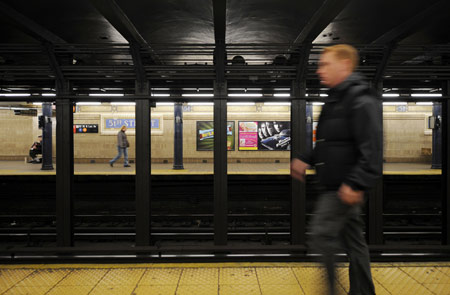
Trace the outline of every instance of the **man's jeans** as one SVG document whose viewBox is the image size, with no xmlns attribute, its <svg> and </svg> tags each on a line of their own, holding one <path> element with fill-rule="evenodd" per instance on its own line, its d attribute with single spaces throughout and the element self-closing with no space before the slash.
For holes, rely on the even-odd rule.
<svg viewBox="0 0 450 295">
<path fill-rule="evenodd" d="M 116 157 L 110 161 L 111 164 L 115 163 L 122 155 L 122 152 L 124 155 L 124 166 L 127 166 L 129 164 L 128 161 L 128 148 L 124 148 L 117 146 L 118 150 L 118 153 Z"/>
<path fill-rule="evenodd" d="M 317 251 L 322 255 L 324 264 L 326 268 L 330 294 L 335 294 L 335 276 L 334 257 L 336 253 L 347 253 L 349 264 L 350 294 L 355 295 L 370 295 L 375 294 L 370 268 L 370 260 L 368 248 L 363 235 L 362 230 L 364 224 L 360 217 L 361 209 L 361 205 L 350 206 L 342 202 L 335 191 L 327 191 L 319 196 L 311 223 L 311 230 L 312 236 L 310 244 L 311 250 Z"/>
</svg>

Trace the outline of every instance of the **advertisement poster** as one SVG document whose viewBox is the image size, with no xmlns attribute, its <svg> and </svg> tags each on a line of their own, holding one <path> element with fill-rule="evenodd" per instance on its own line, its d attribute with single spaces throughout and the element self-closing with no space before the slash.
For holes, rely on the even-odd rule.
<svg viewBox="0 0 450 295">
<path fill-rule="evenodd" d="M 252 122 L 239 122 L 239 150 L 258 150 L 258 122 L 254 121 Z"/>
<path fill-rule="evenodd" d="M 214 125 L 213 121 L 197 121 L 197 151 L 213 151 L 214 147 Z M 227 150 L 231 151 L 235 150 L 234 121 L 227 121 Z"/>
<path fill-rule="evenodd" d="M 260 151 L 265 150 L 282 151 L 291 149 L 290 121 L 253 121 L 251 122 L 239 122 L 239 150 L 256 150 Z"/>
</svg>

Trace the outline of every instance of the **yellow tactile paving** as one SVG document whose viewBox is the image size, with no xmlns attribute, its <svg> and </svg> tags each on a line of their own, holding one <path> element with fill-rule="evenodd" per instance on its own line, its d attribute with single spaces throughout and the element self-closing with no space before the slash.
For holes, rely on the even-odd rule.
<svg viewBox="0 0 450 295">
<path fill-rule="evenodd" d="M 258 279 L 260 286 L 261 284 L 270 285 L 286 285 L 299 284 L 291 268 L 279 268 L 273 267 L 271 268 L 257 268 L 256 270 Z"/>
<path fill-rule="evenodd" d="M 412 284 L 417 283 L 414 279 L 404 272 L 398 268 L 372 268 L 372 275 L 374 279 L 383 285 L 388 284 Z"/>
<path fill-rule="evenodd" d="M 136 286 L 134 285 L 98 285 L 88 294 L 91 295 L 124 295 L 128 295 L 132 293 Z"/>
<path fill-rule="evenodd" d="M 282 295 L 301 295 L 305 294 L 300 286 L 298 284 L 296 285 L 260 285 L 262 295 L 275 295 L 273 294 Z M 320 294 L 318 293 L 313 293 L 316 294 Z"/>
<path fill-rule="evenodd" d="M 52 288 L 51 286 L 40 287 L 34 286 L 18 286 L 10 289 L 6 292 L 1 295 L 42 295 L 44 294 Z"/>
<path fill-rule="evenodd" d="M 58 286 L 76 286 L 85 285 L 89 286 L 90 285 L 94 286 L 103 278 L 108 271 L 107 269 L 93 269 L 89 270 L 89 275 L 86 275 L 86 271 L 78 269 L 74 269 L 73 271 L 66 276 L 63 280 L 58 283 Z"/>
<path fill-rule="evenodd" d="M 433 293 L 437 295 L 449 295 L 450 293 L 450 284 L 424 284 L 422 285 Z"/>
<path fill-rule="evenodd" d="M 58 283 L 72 271 L 67 269 L 63 270 L 54 270 L 50 269 L 48 270 L 38 270 L 34 272 L 19 282 L 18 282 L 16 286 L 23 287 L 37 287 L 52 286 Z"/>
<path fill-rule="evenodd" d="M 326 290 L 325 275 L 323 267 L 316 263 L 199 263 L 195 264 L 137 264 L 99 265 L 95 264 L 79 265 L 0 265 L 0 295 L 8 294 L 53 295 L 113 294 L 136 295 L 140 294 L 161 295 L 182 295 L 186 294 L 201 295 L 219 294 L 242 295 L 265 294 L 269 295 L 296 294 L 312 295 L 323 294 Z M 372 263 L 372 272 L 376 289 L 378 295 L 422 294 L 450 295 L 450 263 L 440 262 L 430 263 Z M 340 263 L 337 268 L 336 279 L 337 294 L 346 294 L 349 290 L 347 263 Z"/>
<path fill-rule="evenodd" d="M 375 289 L 376 294 L 379 295 L 390 295 L 392 294 L 381 285 L 376 283 L 374 283 Z M 344 288 L 348 293 L 349 291 L 349 290 Z"/>
<path fill-rule="evenodd" d="M 219 295 L 234 295 L 238 294 L 253 295 L 261 295 L 260 287 L 257 283 L 256 285 L 220 285 L 219 288 Z"/>
<path fill-rule="evenodd" d="M 448 276 L 450 276 L 450 267 L 446 266 L 448 267 L 439 266 L 435 268 L 437 269 L 441 272 L 447 275 Z"/>
<path fill-rule="evenodd" d="M 47 293 L 44 295 L 86 295 L 95 287 L 93 286 L 84 286 L 80 285 L 76 286 L 60 286 L 58 285 L 53 288 Z"/>
<path fill-rule="evenodd" d="M 7 269 L 5 270 L 0 270 L 0 294 L 4 292 L 25 278 L 33 272 L 34 272 L 34 270 L 22 269 Z"/>
<path fill-rule="evenodd" d="M 178 286 L 176 293 L 176 295 L 214 295 L 218 294 L 218 289 L 219 289 L 218 285 L 214 285 L 210 284 L 212 285 L 182 285 Z"/>
<path fill-rule="evenodd" d="M 417 283 L 396 283 L 392 284 L 383 284 L 383 287 L 387 290 L 392 294 L 399 295 L 432 295 L 433 293 L 423 286 Z"/>
<path fill-rule="evenodd" d="M 417 281 L 422 284 L 450 284 L 450 277 L 442 274 L 437 268 L 431 267 L 420 268 L 416 267 L 401 267 L 400 269 L 405 272 L 410 276 L 414 278 Z"/>
<path fill-rule="evenodd" d="M 110 286 L 114 285 L 127 286 L 131 285 L 136 286 L 136 285 L 143 275 L 146 269 L 131 269 L 113 269 L 109 270 L 106 274 L 100 281 L 97 285 L 103 285 Z"/>
<path fill-rule="evenodd" d="M 179 283 L 180 286 L 187 285 L 210 285 L 212 284 L 218 286 L 218 282 L 219 268 L 197 268 L 195 269 L 184 269 Z"/>
<path fill-rule="evenodd" d="M 301 287 L 305 295 L 320 294 L 328 294 L 328 286 L 325 284 L 302 284 Z M 336 284 L 336 295 L 347 295 L 347 294 L 343 288 L 338 284 Z"/>
<path fill-rule="evenodd" d="M 326 277 L 325 276 L 325 272 L 323 267 L 296 267 L 292 269 L 297 279 L 300 284 L 319 284 L 323 282 L 325 282 Z"/>
<path fill-rule="evenodd" d="M 177 284 L 180 278 L 182 272 L 182 268 L 176 268 L 174 269 L 148 269 L 145 273 L 141 280 L 140 279 L 139 285 L 170 285 Z"/>
<path fill-rule="evenodd" d="M 220 268 L 219 285 L 258 285 L 258 280 L 256 276 L 256 270 L 253 268 Z"/>
<path fill-rule="evenodd" d="M 153 286 L 148 285 L 142 286 L 140 285 L 134 290 L 132 294 L 135 295 L 174 295 L 177 288 L 177 285 L 151 285 Z"/>
</svg>

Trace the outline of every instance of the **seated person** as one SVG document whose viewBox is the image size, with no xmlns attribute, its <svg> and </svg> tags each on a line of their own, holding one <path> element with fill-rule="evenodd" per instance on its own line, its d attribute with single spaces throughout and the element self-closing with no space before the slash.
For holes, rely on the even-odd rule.
<svg viewBox="0 0 450 295">
<path fill-rule="evenodd" d="M 39 154 L 42 154 L 42 137 L 40 134 L 38 137 L 38 141 L 34 142 L 30 149 L 29 155 L 33 159 L 27 163 L 41 163 L 42 161 L 42 159 L 38 159 L 35 157 Z"/>
</svg>

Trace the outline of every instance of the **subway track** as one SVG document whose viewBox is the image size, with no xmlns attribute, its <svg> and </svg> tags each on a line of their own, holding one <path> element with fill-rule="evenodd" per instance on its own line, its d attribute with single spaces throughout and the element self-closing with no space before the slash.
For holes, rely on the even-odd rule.
<svg viewBox="0 0 450 295">
<path fill-rule="evenodd" d="M 282 175 L 271 176 L 229 175 L 229 212 L 228 219 L 230 240 L 245 243 L 251 241 L 265 245 L 275 243 L 289 243 L 290 233 L 290 177 Z M 213 176 L 184 175 L 174 176 L 152 176 L 152 239 L 154 243 L 182 243 L 186 241 L 213 240 Z M 385 245 L 403 245 L 413 244 L 436 245 L 440 244 L 442 226 L 440 176 L 414 176 L 390 175 L 384 177 L 383 228 Z M 134 176 L 97 176 L 75 176 L 74 196 L 74 229 L 75 241 L 93 242 L 106 241 L 126 241 L 133 242 L 135 237 Z M 2 176 L 0 180 L 0 241 L 27 246 L 50 244 L 56 240 L 54 176 Z M 307 188 L 307 201 L 306 205 L 307 219 L 311 216 L 315 199 L 319 192 L 313 176 L 309 176 Z"/>
</svg>

